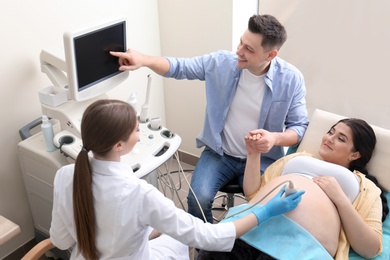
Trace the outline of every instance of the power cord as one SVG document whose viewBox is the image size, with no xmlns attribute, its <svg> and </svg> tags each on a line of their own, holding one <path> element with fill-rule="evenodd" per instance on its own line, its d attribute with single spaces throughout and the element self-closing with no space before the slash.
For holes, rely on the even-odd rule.
<svg viewBox="0 0 390 260">
<path fill-rule="evenodd" d="M 167 161 L 165 164 L 166 169 L 166 173 L 168 174 L 159 174 L 158 180 L 162 183 L 163 182 L 165 182 L 163 187 L 164 193 L 165 196 L 166 187 L 168 187 L 171 191 L 171 195 L 173 199 L 174 193 L 175 193 L 180 203 L 182 208 L 185 209 L 185 208 L 181 199 L 178 193 L 178 190 L 181 189 L 181 179 L 179 174 L 179 187 L 177 188 L 173 181 L 173 180 L 170 173 L 171 165 L 173 157 L 172 156 L 169 160 L 169 166 Z M 179 161 L 178 162 L 179 168 L 179 172 L 183 171 L 183 169 Z M 175 151 L 174 156 L 177 160 L 177 152 L 176 153 Z M 164 180 L 167 176 L 168 180 Z"/>
<path fill-rule="evenodd" d="M 194 196 L 196 202 L 201 212 L 203 218 L 206 223 L 207 221 L 207 220 L 205 216 L 199 201 L 188 180 L 187 176 L 185 175 L 181 165 L 180 162 L 179 158 L 178 153 L 175 153 L 174 155 L 176 160 L 177 160 L 179 167 L 179 172 L 182 172 L 185 180 L 188 186 L 190 191 L 191 191 Z"/>
<path fill-rule="evenodd" d="M 207 220 L 201 207 L 198 199 L 190 184 L 186 175 L 185 172 L 187 172 L 190 170 L 184 170 L 180 162 L 179 153 L 176 151 L 170 159 L 169 163 L 170 165 L 173 158 L 176 159 L 179 168 L 177 171 L 173 171 L 179 173 L 179 187 L 176 187 L 170 175 L 172 173 L 174 173 L 169 170 L 171 165 L 167 166 L 167 163 L 165 163 L 166 171 L 164 174 L 159 171 L 159 175 L 158 179 L 164 188 L 164 194 L 165 196 L 166 187 L 167 187 L 171 190 L 172 196 L 173 198 L 173 193 L 177 193 L 176 194 L 183 209 L 185 209 L 185 208 L 182 202 L 178 193 L 178 189 L 181 189 L 181 180 L 180 173 L 182 173 L 185 180 L 188 186 L 190 191 L 191 191 L 195 198 L 195 200 L 202 214 L 202 216 L 205 222 L 207 222 Z"/>
</svg>

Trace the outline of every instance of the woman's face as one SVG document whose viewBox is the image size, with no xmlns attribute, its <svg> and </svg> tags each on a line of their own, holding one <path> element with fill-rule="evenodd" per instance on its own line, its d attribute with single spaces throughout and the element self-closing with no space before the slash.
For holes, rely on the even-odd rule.
<svg viewBox="0 0 390 260">
<path fill-rule="evenodd" d="M 343 123 L 338 123 L 326 133 L 322 139 L 322 142 L 319 150 L 319 154 L 325 161 L 341 165 L 348 168 L 350 162 L 359 158 L 360 158 L 360 153 L 355 151 L 353 143 L 353 137 L 351 129 L 347 125 Z"/>
<path fill-rule="evenodd" d="M 136 124 L 137 124 L 127 141 L 125 142 L 123 154 L 126 154 L 132 151 L 134 147 L 137 143 L 139 140 L 139 126 L 137 121 Z"/>
</svg>

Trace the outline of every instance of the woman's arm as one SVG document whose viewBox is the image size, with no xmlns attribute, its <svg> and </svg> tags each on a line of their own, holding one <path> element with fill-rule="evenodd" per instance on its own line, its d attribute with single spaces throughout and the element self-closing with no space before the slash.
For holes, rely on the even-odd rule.
<svg viewBox="0 0 390 260">
<path fill-rule="evenodd" d="M 249 214 L 245 216 L 234 221 L 233 223 L 235 227 L 236 231 L 236 238 L 238 238 L 249 231 L 255 227 L 259 224 L 258 221 L 257 217 L 253 214 Z"/>
<path fill-rule="evenodd" d="M 334 177 L 326 176 L 322 176 L 313 178 L 313 181 L 322 188 L 327 195 L 333 202 L 337 208 L 345 233 L 349 242 L 356 253 L 366 258 L 371 258 L 378 254 L 381 246 L 381 239 L 377 232 L 364 221 L 349 200 Z"/>
<path fill-rule="evenodd" d="M 247 158 L 244 176 L 243 185 L 244 194 L 247 196 L 250 196 L 254 194 L 259 190 L 261 183 L 260 162 L 261 154 L 256 151 L 256 142 L 261 138 L 259 134 L 249 136 L 245 136 L 245 140 L 247 151 Z"/>
<path fill-rule="evenodd" d="M 150 226 L 178 240 L 187 245 L 208 250 L 217 251 L 226 251 L 231 250 L 235 239 L 241 236 L 267 219 L 295 209 L 301 201 L 304 191 L 299 191 L 284 198 L 285 187 L 280 190 L 275 196 L 263 206 L 257 205 L 236 217 L 241 219 L 232 219 L 233 223 L 228 225 L 205 223 L 201 220 L 178 208 L 174 205 L 173 201 L 167 198 L 160 192 L 157 189 L 147 186 L 148 191 L 140 202 L 138 212 L 141 212 L 138 217 L 139 221 L 142 226 Z"/>
</svg>

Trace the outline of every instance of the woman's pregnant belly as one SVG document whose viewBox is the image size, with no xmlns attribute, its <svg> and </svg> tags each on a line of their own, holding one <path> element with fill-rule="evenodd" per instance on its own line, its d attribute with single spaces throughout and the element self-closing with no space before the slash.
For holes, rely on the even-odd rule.
<svg viewBox="0 0 390 260">
<path fill-rule="evenodd" d="M 281 183 L 286 182 L 291 180 L 298 190 L 304 190 L 305 192 L 300 203 L 296 209 L 285 214 L 289 218 L 304 228 L 316 238 L 332 256 L 334 256 L 338 246 L 340 227 L 340 219 L 336 208 L 333 203 L 319 186 L 318 186 L 310 179 L 298 174 L 286 174 L 278 177 L 272 180 L 260 189 L 256 196 L 249 202 L 253 204 L 262 198 L 275 187 Z M 284 185 L 281 185 L 259 204 L 264 204 L 274 196 Z"/>
</svg>

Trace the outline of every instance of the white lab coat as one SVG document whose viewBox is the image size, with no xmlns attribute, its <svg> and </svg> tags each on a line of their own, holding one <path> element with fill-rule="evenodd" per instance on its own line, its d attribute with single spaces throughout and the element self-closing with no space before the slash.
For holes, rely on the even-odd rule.
<svg viewBox="0 0 390 260">
<path fill-rule="evenodd" d="M 235 229 L 233 223 L 223 223 L 215 225 L 209 223 L 205 224 L 202 220 L 194 217 L 174 205 L 173 201 L 167 198 L 153 186 L 145 181 L 134 176 L 131 167 L 125 163 L 102 161 L 91 158 L 91 163 L 93 171 L 93 184 L 94 204 L 96 217 L 97 247 L 100 253 L 100 259 L 161 259 L 151 245 L 158 245 L 160 254 L 164 243 L 159 244 L 157 240 L 152 243 L 148 240 L 148 236 L 153 228 L 173 238 L 170 242 L 165 241 L 165 245 L 169 246 L 163 259 L 188 259 L 188 248 L 174 239 L 178 240 L 187 245 L 212 251 L 231 251 L 235 238 Z M 84 259 L 78 253 L 75 228 L 74 224 L 72 195 L 74 164 L 63 166 L 56 174 L 54 184 L 54 197 L 52 219 L 50 231 L 50 236 L 54 245 L 61 249 L 73 248 L 71 259 Z M 171 258 L 168 254 L 176 254 Z"/>
</svg>

